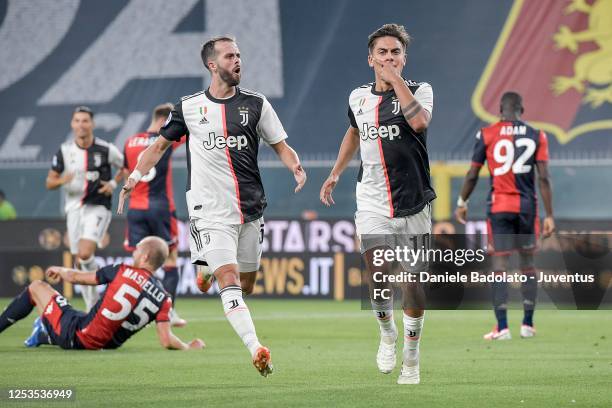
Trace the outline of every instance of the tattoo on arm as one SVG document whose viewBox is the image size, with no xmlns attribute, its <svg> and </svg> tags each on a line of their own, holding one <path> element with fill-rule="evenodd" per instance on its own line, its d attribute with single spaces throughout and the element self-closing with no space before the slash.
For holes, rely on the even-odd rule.
<svg viewBox="0 0 612 408">
<path fill-rule="evenodd" d="M 404 107 L 402 107 L 402 112 L 406 120 L 409 121 L 417 115 L 423 109 L 419 102 L 416 100 Z"/>
</svg>

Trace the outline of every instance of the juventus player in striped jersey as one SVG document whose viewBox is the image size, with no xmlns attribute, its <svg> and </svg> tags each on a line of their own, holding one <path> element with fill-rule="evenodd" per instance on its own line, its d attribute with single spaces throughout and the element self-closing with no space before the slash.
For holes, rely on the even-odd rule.
<svg viewBox="0 0 612 408">
<path fill-rule="evenodd" d="M 79 269 L 88 272 L 96 271 L 98 267 L 95 261 L 95 250 L 102 240 L 111 220 L 111 202 L 112 192 L 122 178 L 123 156 L 115 146 L 94 136 L 94 115 L 90 108 L 83 106 L 78 106 L 72 114 L 71 124 L 75 139 L 63 143 L 53 159 L 46 181 L 46 188 L 51 190 L 63 187 L 70 250 L 73 256 L 78 259 Z M 88 311 L 95 305 L 99 297 L 95 286 L 82 286 L 82 294 Z M 112 179 L 111 166 L 119 170 Z"/>
<path fill-rule="evenodd" d="M 138 182 L 160 159 L 168 148 L 183 135 L 187 135 L 188 171 L 187 200 L 191 232 L 190 245 L 192 262 L 197 265 L 207 264 L 217 280 L 226 317 L 251 354 L 254 366 L 264 377 L 272 372 L 270 351 L 259 343 L 249 310 L 243 299 L 243 292 L 251 294 L 261 259 L 263 232 L 263 213 L 266 203 L 257 161 L 260 138 L 269 144 L 284 164 L 293 172 L 297 185 L 295 192 L 299 191 L 307 179 L 296 152 L 285 142 L 287 135 L 273 108 L 263 95 L 238 87 L 241 76 L 241 55 L 235 40 L 228 37 L 216 37 L 203 44 L 201 52 L 202 61 L 211 74 L 210 88 L 180 99 L 160 131 L 161 136 L 144 152 L 122 190 L 119 206 L 121 212 L 124 200 Z M 207 290 L 211 282 L 200 280 L 200 289 Z"/>
<path fill-rule="evenodd" d="M 400 245 L 395 237 L 403 235 L 427 234 L 431 233 L 431 201 L 436 197 L 431 185 L 426 140 L 427 131 L 433 107 L 433 95 L 431 85 L 404 80 L 401 75 L 406 61 L 406 49 L 410 39 L 403 26 L 386 24 L 370 35 L 368 45 L 369 50 L 368 63 L 374 70 L 375 82 L 357 88 L 350 94 L 348 112 L 350 124 L 340 147 L 338 157 L 330 175 L 321 188 L 320 200 L 328 206 L 334 203 L 332 193 L 340 176 L 358 149 L 361 153 L 361 164 L 356 191 L 357 203 L 356 228 L 362 243 L 361 250 L 372 273 L 372 252 L 377 248 Z M 405 301 L 403 319 L 405 333 L 402 370 L 398 380 L 399 384 L 419 384 L 419 343 L 424 315 L 420 292 L 413 289 L 409 294 L 412 300 Z M 390 373 L 396 365 L 395 345 L 398 333 L 393 318 L 393 300 L 380 301 L 371 296 L 373 310 L 380 326 L 381 338 L 377 359 L 378 368 L 383 373 Z M 384 242 L 367 239 L 374 234 L 384 237 Z"/>
</svg>

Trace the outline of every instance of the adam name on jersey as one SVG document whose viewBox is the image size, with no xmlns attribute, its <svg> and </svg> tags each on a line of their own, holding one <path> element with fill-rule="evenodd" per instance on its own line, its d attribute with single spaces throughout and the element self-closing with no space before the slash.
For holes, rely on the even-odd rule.
<svg viewBox="0 0 612 408">
<path fill-rule="evenodd" d="M 398 125 L 382 125 L 377 127 L 368 123 L 364 122 L 362 128 L 360 132 L 360 136 L 362 140 L 372 139 L 376 139 L 377 137 L 384 138 L 389 138 L 392 142 L 400 133 L 400 129 Z"/>
<path fill-rule="evenodd" d="M 235 136 L 227 136 L 227 138 L 222 135 L 218 135 L 214 132 L 210 132 L 208 136 L 207 140 L 204 140 L 203 145 L 206 150 L 211 150 L 215 148 L 223 149 L 227 147 L 230 148 L 237 148 L 237 150 L 241 150 L 247 146 L 248 142 L 247 137 L 243 135 Z"/>
</svg>

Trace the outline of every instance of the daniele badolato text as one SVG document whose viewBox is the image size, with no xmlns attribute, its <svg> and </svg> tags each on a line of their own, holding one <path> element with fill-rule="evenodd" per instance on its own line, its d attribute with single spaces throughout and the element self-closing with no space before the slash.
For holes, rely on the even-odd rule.
<svg viewBox="0 0 612 408">
<path fill-rule="evenodd" d="M 486 273 L 472 271 L 471 273 L 457 272 L 431 273 L 431 272 L 422 271 L 420 272 L 402 272 L 391 274 L 386 274 L 382 272 L 374 272 L 373 277 L 374 282 L 379 283 L 497 283 L 501 282 L 512 283 L 526 282 L 530 279 L 537 279 L 537 283 L 594 283 L 595 279 L 594 275 L 570 274 L 547 274 L 540 272 L 536 275 L 526 275 L 519 273 L 512 273 L 504 272 L 496 273 L 492 272 Z"/>
</svg>

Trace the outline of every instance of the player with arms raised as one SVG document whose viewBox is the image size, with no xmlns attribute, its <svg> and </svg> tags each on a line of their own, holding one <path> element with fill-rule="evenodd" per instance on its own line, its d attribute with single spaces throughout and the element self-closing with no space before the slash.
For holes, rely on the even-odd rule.
<svg viewBox="0 0 612 408">
<path fill-rule="evenodd" d="M 66 282 L 92 286 L 102 284 L 109 284 L 104 295 L 88 313 L 80 312 L 72 308 L 65 298 L 44 281 L 34 281 L 12 302 L 0 316 L 0 333 L 18 320 L 26 318 L 35 306 L 41 318 L 30 339 L 25 344 L 32 347 L 42 344 L 53 344 L 65 349 L 112 349 L 117 348 L 153 320 L 157 323 L 157 333 L 163 347 L 170 349 L 200 349 L 205 345 L 199 338 L 186 345 L 170 331 L 169 314 L 173 302 L 159 281 L 152 275 L 163 263 L 168 254 L 168 248 L 165 242 L 157 237 L 146 237 L 137 246 L 133 256 L 134 262 L 132 266 L 123 264 L 107 266 L 100 269 L 96 272 L 85 272 L 56 266 L 48 268 L 47 273 L 48 278 L 60 278 Z"/>
<path fill-rule="evenodd" d="M 201 59 L 212 76 L 209 89 L 181 98 L 160 131 L 161 136 L 142 155 L 134 171 L 129 177 L 121 193 L 119 210 L 124 199 L 174 142 L 187 134 L 188 170 L 187 201 L 191 230 L 190 245 L 192 262 L 197 265 L 208 264 L 218 283 L 225 316 L 250 352 L 254 366 L 264 377 L 272 372 L 270 351 L 260 343 L 248 308 L 243 299 L 243 291 L 248 294 L 252 292 L 261 257 L 264 225 L 263 216 L 266 201 L 257 162 L 260 138 L 269 144 L 287 168 L 291 170 L 298 184 L 295 191 L 299 191 L 307 179 L 296 152 L 285 142 L 287 135 L 272 106 L 263 95 L 238 87 L 242 71 L 240 52 L 234 38 L 218 37 L 207 41 L 201 48 Z M 211 280 L 200 280 L 200 290 L 207 290 Z"/>
<path fill-rule="evenodd" d="M 471 167 L 466 176 L 457 204 L 455 215 L 457 220 L 462 223 L 466 222 L 468 200 L 477 183 L 480 170 L 486 161 L 491 175 L 491 186 L 487 202 L 487 221 L 489 241 L 492 249 L 493 273 L 501 273 L 507 271 L 510 253 L 519 251 L 519 256 L 521 272 L 532 277 L 521 284 L 524 312 L 520 333 L 523 338 L 533 337 L 536 332 L 533 321 L 533 317 L 537 295 L 537 279 L 535 279 L 534 253 L 539 233 L 540 224 L 535 183 L 536 167 L 538 175 L 538 182 L 546 213 L 542 233 L 544 237 L 550 236 L 555 228 L 552 204 L 552 190 L 547 163 L 548 159 L 548 143 L 545 133 L 531 127 L 520 119 L 524 110 L 521 96 L 514 92 L 506 92 L 502 97 L 500 103 L 501 121 L 482 129 L 477 133 Z M 484 335 L 485 340 L 509 340 L 511 336 L 507 321 L 507 303 L 508 295 L 506 282 L 494 282 L 493 287 L 493 303 L 497 324 L 492 331 Z"/>
</svg>

